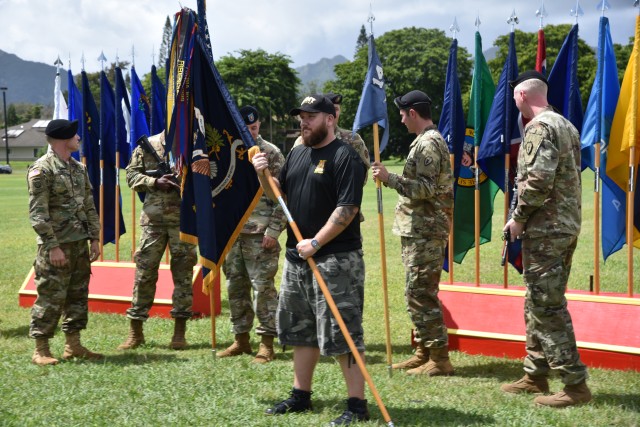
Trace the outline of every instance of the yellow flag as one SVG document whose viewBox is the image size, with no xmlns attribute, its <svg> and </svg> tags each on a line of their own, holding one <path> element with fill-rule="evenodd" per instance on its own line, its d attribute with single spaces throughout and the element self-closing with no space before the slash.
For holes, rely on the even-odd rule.
<svg viewBox="0 0 640 427">
<path fill-rule="evenodd" d="M 637 184 L 637 169 L 640 157 L 640 122 L 638 118 L 640 107 L 640 16 L 636 16 L 635 39 L 628 65 L 625 72 L 611 129 L 607 158 L 606 174 L 624 191 L 628 193 L 629 171 L 630 162 L 635 166 L 635 175 L 632 180 Z M 636 226 L 634 230 L 634 246 L 640 248 L 640 233 Z M 630 159 L 630 147 L 635 147 L 635 159 Z M 639 188 L 635 188 L 636 193 Z"/>
</svg>

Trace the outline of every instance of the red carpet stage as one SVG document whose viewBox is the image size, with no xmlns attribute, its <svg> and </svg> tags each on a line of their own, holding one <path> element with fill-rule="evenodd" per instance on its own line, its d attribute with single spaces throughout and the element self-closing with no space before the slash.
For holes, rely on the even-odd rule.
<svg viewBox="0 0 640 427">
<path fill-rule="evenodd" d="M 124 314 L 131 303 L 131 297 L 135 272 L 135 264 L 130 262 L 105 262 L 92 262 L 92 274 L 89 287 L 89 310 L 93 312 L 100 312 Z M 154 303 L 149 316 L 170 317 L 171 303 L 173 284 L 169 264 L 160 264 L 159 275 Z M 194 269 L 193 280 L 193 308 L 194 316 L 209 316 L 211 312 L 209 296 L 202 293 L 202 283 L 201 266 L 197 265 Z M 34 282 L 34 270 L 31 269 L 19 292 L 19 304 L 23 307 L 31 307 L 36 299 L 36 290 Z M 215 312 L 217 316 L 221 311 L 219 276 L 214 283 L 214 293 L 216 301 Z"/>
<path fill-rule="evenodd" d="M 441 284 L 439 294 L 444 306 L 445 321 L 449 329 L 450 348 L 468 353 L 513 358 L 522 358 L 526 355 L 525 346 L 524 301 L 525 289 L 520 287 L 505 288 L 491 285 L 476 286 L 459 283 L 453 285 Z M 566 294 L 581 358 L 585 364 L 595 367 L 640 371 L 640 298 L 636 297 L 630 298 L 622 294 L 601 293 L 597 295 L 587 292 L 571 291 Z"/>
</svg>

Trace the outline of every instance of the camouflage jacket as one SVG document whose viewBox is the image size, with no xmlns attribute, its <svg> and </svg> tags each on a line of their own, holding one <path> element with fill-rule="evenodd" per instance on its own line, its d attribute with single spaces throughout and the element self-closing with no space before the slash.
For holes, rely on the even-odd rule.
<svg viewBox="0 0 640 427">
<path fill-rule="evenodd" d="M 277 239 L 286 226 L 286 217 L 279 203 L 273 201 L 263 194 L 244 226 L 241 233 L 248 234 L 263 234 L 271 237 Z M 260 148 L 261 152 L 267 153 L 269 167 L 268 168 L 272 176 L 278 177 L 285 160 L 280 150 L 274 145 L 266 141 L 259 135 L 256 141 L 256 145 Z"/>
<path fill-rule="evenodd" d="M 448 239 L 453 203 L 453 178 L 447 145 L 434 124 L 433 125 L 426 128 L 412 143 L 402 175 L 390 173 L 388 181 L 385 185 L 399 192 L 399 198 L 395 211 L 395 219 L 393 229 L 394 234 L 406 237 L 423 237 L 437 239 Z"/>
<path fill-rule="evenodd" d="M 139 145 L 133 152 L 130 162 L 126 169 L 126 177 L 127 183 L 131 189 L 137 192 L 145 192 L 146 194 L 140 217 L 140 225 L 145 226 L 151 225 L 158 226 L 175 226 L 179 225 L 180 219 L 180 205 L 181 201 L 180 194 L 176 191 L 172 190 L 167 192 L 158 189 L 154 186 L 156 179 L 145 174 L 145 171 L 157 169 L 157 164 L 152 155 L 144 151 Z M 149 137 L 149 141 L 151 145 L 161 157 L 165 154 L 164 137 L 164 132 L 156 135 Z"/>
<path fill-rule="evenodd" d="M 536 116 L 527 124 L 523 141 L 518 154 L 518 203 L 512 217 L 517 222 L 526 223 L 525 233 L 526 237 L 537 237 L 559 235 L 578 235 L 581 227 L 581 179 L 580 170 L 581 166 L 579 133 L 569 121 L 549 108 Z"/>
<path fill-rule="evenodd" d="M 96 210 L 92 193 L 92 189 L 85 166 L 71 157 L 68 163 L 59 158 L 54 152 L 49 152 L 40 158 L 29 167 L 27 177 L 29 193 L 29 216 L 31 224 L 37 234 L 37 243 L 43 245 L 44 249 L 51 249 L 57 247 L 62 243 L 74 242 L 85 239 L 98 240 L 100 231 L 100 222 Z"/>
<path fill-rule="evenodd" d="M 335 136 L 352 147 L 356 151 L 363 161 L 366 168 L 366 172 L 364 181 L 364 185 L 366 185 L 368 177 L 368 171 L 370 168 L 370 155 L 365 143 L 359 134 L 353 134 L 352 131 L 340 128 L 341 127 L 336 126 L 335 131 Z M 293 147 L 297 146 L 302 144 L 302 136 L 299 136 L 294 143 Z"/>
</svg>

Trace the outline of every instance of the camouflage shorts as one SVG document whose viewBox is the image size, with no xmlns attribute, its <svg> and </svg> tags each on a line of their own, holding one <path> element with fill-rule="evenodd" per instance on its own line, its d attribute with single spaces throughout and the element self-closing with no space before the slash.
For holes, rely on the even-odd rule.
<svg viewBox="0 0 640 427">
<path fill-rule="evenodd" d="M 292 263 L 285 259 L 284 269 L 276 320 L 279 340 L 282 345 L 313 347 L 319 348 L 322 355 L 333 356 L 351 353 L 349 347 L 314 277 L 312 271 L 307 263 Z M 362 321 L 364 298 L 364 284 L 365 270 L 362 250 L 326 255 L 315 260 L 320 271 L 358 351 L 364 352 L 364 343 Z"/>
</svg>

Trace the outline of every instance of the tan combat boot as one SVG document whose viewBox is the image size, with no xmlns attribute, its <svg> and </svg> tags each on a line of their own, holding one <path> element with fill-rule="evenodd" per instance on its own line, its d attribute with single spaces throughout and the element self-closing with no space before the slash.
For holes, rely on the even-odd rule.
<svg viewBox="0 0 640 427">
<path fill-rule="evenodd" d="M 524 377 L 513 383 L 500 385 L 501 390 L 507 393 L 517 394 L 524 393 L 545 393 L 549 392 L 549 388 L 547 376 L 533 376 L 525 373 Z"/>
<path fill-rule="evenodd" d="M 185 338 L 186 326 L 187 318 L 176 318 L 174 325 L 174 333 L 170 344 L 170 348 L 176 350 L 181 350 L 187 347 L 187 343 Z"/>
<path fill-rule="evenodd" d="M 125 350 L 134 349 L 141 345 L 145 343 L 145 340 L 143 332 L 143 321 L 131 319 L 130 324 L 129 334 L 125 341 L 116 348 L 119 350 Z"/>
<path fill-rule="evenodd" d="M 32 359 L 32 363 L 36 364 L 40 366 L 54 365 L 58 363 L 59 361 L 53 357 L 50 352 L 49 345 L 49 338 L 39 337 L 34 340 L 36 340 L 36 347 L 33 354 Z"/>
<path fill-rule="evenodd" d="M 549 396 L 539 396 L 534 399 L 534 404 L 556 408 L 561 408 L 588 403 L 592 398 L 591 393 L 584 380 L 583 382 L 573 385 L 565 385 L 564 390 Z"/>
<path fill-rule="evenodd" d="M 275 358 L 275 354 L 273 346 L 274 336 L 262 335 L 261 341 L 260 345 L 259 350 L 256 356 L 251 363 L 263 364 L 267 363 L 271 361 Z"/>
<path fill-rule="evenodd" d="M 392 365 L 392 369 L 411 369 L 416 368 L 425 364 L 429 361 L 429 349 L 425 348 L 422 342 L 419 342 L 415 352 L 413 356 L 406 360 L 402 362 L 398 363 Z"/>
<path fill-rule="evenodd" d="M 228 357 L 238 356 L 244 354 L 251 354 L 252 352 L 251 346 L 249 340 L 249 333 L 235 334 L 235 341 L 228 348 L 221 352 L 217 353 L 217 357 L 223 358 Z"/>
<path fill-rule="evenodd" d="M 62 358 L 66 360 L 74 358 L 79 358 L 95 360 L 99 360 L 105 357 L 101 354 L 92 352 L 80 344 L 80 331 L 75 331 L 73 332 L 65 334 L 66 340 L 63 354 Z"/>
<path fill-rule="evenodd" d="M 450 376 L 454 374 L 454 369 L 449 359 L 448 351 L 448 347 L 441 348 L 429 348 L 429 356 L 430 360 L 425 364 L 413 369 L 408 370 L 406 374 L 415 375 L 442 376 Z"/>
</svg>

